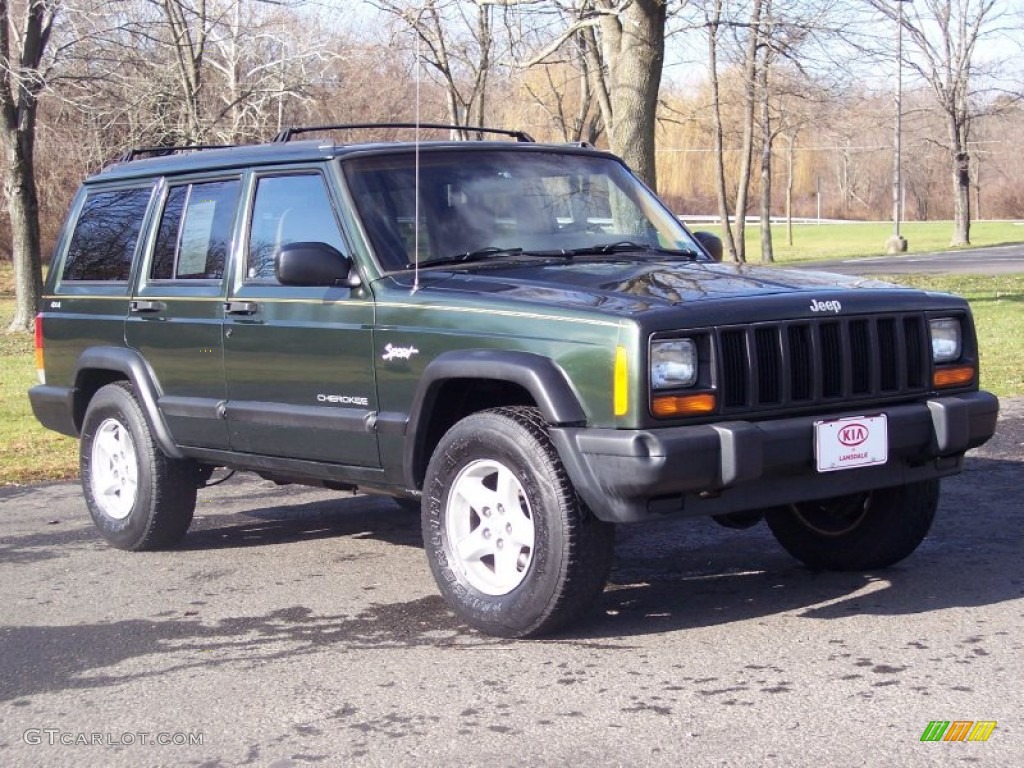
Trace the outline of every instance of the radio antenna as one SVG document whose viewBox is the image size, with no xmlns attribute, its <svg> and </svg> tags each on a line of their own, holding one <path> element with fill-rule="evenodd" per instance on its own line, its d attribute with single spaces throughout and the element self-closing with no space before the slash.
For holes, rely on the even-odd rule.
<svg viewBox="0 0 1024 768">
<path fill-rule="evenodd" d="M 415 69 L 414 73 L 415 91 L 415 122 L 414 145 L 414 279 L 412 290 L 413 295 L 419 290 L 420 219 L 419 207 L 420 203 L 420 125 L 421 121 L 420 104 L 421 35 L 416 31 L 415 38 Z"/>
</svg>

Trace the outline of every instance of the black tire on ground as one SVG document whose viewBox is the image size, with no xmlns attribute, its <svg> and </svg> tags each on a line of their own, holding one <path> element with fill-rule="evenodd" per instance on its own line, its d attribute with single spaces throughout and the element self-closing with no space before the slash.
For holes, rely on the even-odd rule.
<svg viewBox="0 0 1024 768">
<path fill-rule="evenodd" d="M 844 571 L 860 571 L 884 568 L 896 563 L 910 555 L 926 537 L 935 515 L 939 494 L 939 480 L 929 480 L 903 486 L 774 508 L 766 511 L 766 521 L 774 536 L 786 551 L 812 569 Z"/>
<path fill-rule="evenodd" d="M 603 589 L 613 557 L 614 525 L 598 520 L 578 497 L 549 438 L 545 422 L 536 408 L 506 407 L 476 413 L 461 420 L 444 435 L 430 460 L 424 484 L 423 535 L 428 560 L 441 594 L 462 621 L 489 635 L 523 638 L 550 633 L 583 615 Z"/>
<path fill-rule="evenodd" d="M 162 549 L 174 545 L 185 535 L 193 518 L 199 470 L 194 461 L 167 458 L 153 439 L 147 420 L 128 382 L 117 382 L 100 388 L 90 402 L 83 423 L 80 444 L 80 469 L 85 498 L 93 521 L 103 538 L 116 548 L 133 551 Z"/>
</svg>

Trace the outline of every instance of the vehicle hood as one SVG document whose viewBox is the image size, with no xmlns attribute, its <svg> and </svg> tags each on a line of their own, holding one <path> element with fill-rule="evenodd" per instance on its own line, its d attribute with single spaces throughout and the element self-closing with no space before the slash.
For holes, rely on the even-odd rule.
<svg viewBox="0 0 1024 768">
<path fill-rule="evenodd" d="M 477 265 L 454 272 L 430 270 L 421 271 L 421 289 L 428 291 L 488 294 L 535 303 L 594 308 L 631 313 L 702 301 L 786 294 L 796 291 L 823 291 L 865 288 L 892 288 L 890 283 L 830 273 L 748 265 L 649 259 L 637 260 L 616 259 L 552 264 L 532 262 Z M 410 274 L 397 279 L 403 283 L 413 280 Z"/>
</svg>

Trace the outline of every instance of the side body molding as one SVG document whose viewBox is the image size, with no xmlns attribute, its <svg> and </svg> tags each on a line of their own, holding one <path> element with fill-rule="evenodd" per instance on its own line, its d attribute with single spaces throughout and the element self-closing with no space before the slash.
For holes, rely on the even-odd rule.
<svg viewBox="0 0 1024 768">
<path fill-rule="evenodd" d="M 565 426 L 586 424 L 586 416 L 574 391 L 564 373 L 550 358 L 527 352 L 485 349 L 448 351 L 439 355 L 427 365 L 421 378 L 411 407 L 404 448 L 404 469 L 406 485 L 410 488 L 418 487 L 427 462 L 426 447 L 427 425 L 443 383 L 453 379 L 489 379 L 515 383 L 530 393 L 548 424 Z"/>
</svg>

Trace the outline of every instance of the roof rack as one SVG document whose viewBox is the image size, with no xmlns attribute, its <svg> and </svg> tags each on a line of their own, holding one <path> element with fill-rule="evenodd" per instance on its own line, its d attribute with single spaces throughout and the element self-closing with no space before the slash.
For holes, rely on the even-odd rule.
<svg viewBox="0 0 1024 768">
<path fill-rule="evenodd" d="M 337 130 L 368 129 L 386 129 L 390 128 L 405 129 L 415 129 L 419 128 L 461 131 L 469 133 L 484 133 L 502 135 L 515 138 L 517 142 L 534 143 L 534 139 L 527 133 L 520 131 L 472 126 L 465 126 L 429 123 L 363 123 L 361 124 L 340 124 L 305 127 L 292 127 L 284 129 L 276 135 L 273 141 L 278 143 L 287 142 L 296 135 L 322 131 Z"/>
<path fill-rule="evenodd" d="M 130 162 L 143 156 L 159 157 L 191 151 L 198 151 L 212 149 L 229 148 L 237 145 L 224 144 L 218 145 L 200 145 L 161 146 L 143 147 L 129 149 L 117 158 L 117 162 Z"/>
</svg>

